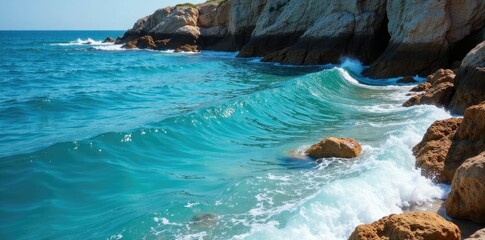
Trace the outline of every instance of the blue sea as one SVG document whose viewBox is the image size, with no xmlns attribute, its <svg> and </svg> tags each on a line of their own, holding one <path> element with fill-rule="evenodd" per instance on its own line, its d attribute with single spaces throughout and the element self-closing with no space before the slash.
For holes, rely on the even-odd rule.
<svg viewBox="0 0 485 240">
<path fill-rule="evenodd" d="M 105 37 L 122 35 L 123 31 L 2 31 L 0 35 L 0 239 L 346 239 L 357 225 L 370 222 L 416 204 L 427 204 L 446 195 L 448 190 L 420 176 L 420 171 L 415 169 L 411 148 L 420 141 L 428 126 L 436 120 L 449 117 L 449 113 L 432 106 L 401 107 L 411 86 L 398 86 L 395 79 L 371 80 L 359 75 L 363 68 L 357 61 L 346 60 L 340 65 L 312 66 L 287 66 L 262 62 L 254 58 L 236 58 L 237 53 L 214 52 L 180 53 L 145 50 L 123 50 L 120 46 L 101 42 Z M 324 137 L 355 137 L 363 146 L 363 156 L 350 160 L 332 158 L 315 161 L 304 156 L 304 150 Z"/>
</svg>

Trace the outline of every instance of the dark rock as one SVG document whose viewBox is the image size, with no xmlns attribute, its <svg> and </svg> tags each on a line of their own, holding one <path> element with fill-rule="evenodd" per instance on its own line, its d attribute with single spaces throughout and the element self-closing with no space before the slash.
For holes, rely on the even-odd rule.
<svg viewBox="0 0 485 240">
<path fill-rule="evenodd" d="M 104 43 L 114 43 L 116 40 L 110 37 L 106 38 L 103 42 Z"/>
<path fill-rule="evenodd" d="M 397 83 L 416 83 L 417 81 L 411 76 L 406 76 L 402 78 L 397 81 Z"/>
</svg>

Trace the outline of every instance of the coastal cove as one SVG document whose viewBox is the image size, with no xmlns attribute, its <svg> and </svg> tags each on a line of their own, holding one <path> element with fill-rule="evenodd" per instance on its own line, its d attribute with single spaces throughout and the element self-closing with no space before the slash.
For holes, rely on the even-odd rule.
<svg viewBox="0 0 485 240">
<path fill-rule="evenodd" d="M 399 212 L 413 204 L 430 204 L 435 199 L 444 199 L 449 190 L 447 186 L 434 184 L 415 169 L 415 159 L 411 150 L 421 139 L 428 126 L 436 120 L 450 117 L 449 113 L 433 106 L 401 107 L 411 86 L 398 86 L 395 79 L 384 82 L 361 77 L 362 65 L 349 60 L 338 66 L 286 66 L 249 59 L 236 58 L 234 53 L 203 52 L 194 54 L 139 50 L 122 50 L 120 45 L 100 43 L 107 36 L 115 36 L 117 32 L 2 32 L 0 37 L 11 44 L 2 46 L 2 59 L 3 92 L 1 101 L 3 134 L 1 145 L 1 234 L 7 239 L 54 238 L 154 239 L 163 238 L 197 239 L 260 238 L 347 239 L 357 225 L 374 221 L 386 215 Z M 310 145 L 327 136 L 354 137 L 363 145 L 363 155 L 355 160 L 328 159 L 318 163 L 302 155 Z"/>
<path fill-rule="evenodd" d="M 127 31 L 0 31 L 0 239 L 196 239 L 205 240 L 220 239 L 431 240 L 485 240 L 485 0 L 213 0 L 182 3 L 174 0 L 171 6 L 154 9 L 152 14 L 139 18 Z"/>
</svg>

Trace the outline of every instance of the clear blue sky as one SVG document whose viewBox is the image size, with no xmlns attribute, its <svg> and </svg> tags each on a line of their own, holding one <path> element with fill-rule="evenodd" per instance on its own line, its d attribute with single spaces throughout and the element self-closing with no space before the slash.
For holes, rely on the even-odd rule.
<svg viewBox="0 0 485 240">
<path fill-rule="evenodd" d="M 0 0 L 0 30 L 125 30 L 131 28 L 133 24 L 137 19 L 150 14 L 159 8 L 187 2 L 196 3 L 206 2 L 203 0 Z"/>
</svg>

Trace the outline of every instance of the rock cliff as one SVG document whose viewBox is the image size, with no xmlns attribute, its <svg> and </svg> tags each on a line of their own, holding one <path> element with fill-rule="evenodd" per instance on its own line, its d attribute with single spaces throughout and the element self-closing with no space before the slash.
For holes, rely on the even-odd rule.
<svg viewBox="0 0 485 240">
<path fill-rule="evenodd" d="M 273 61 L 290 64 L 314 64 L 337 63 L 344 57 L 354 57 L 371 66 L 364 73 L 370 76 L 380 78 L 418 74 L 425 76 L 443 67 L 448 67 L 456 60 L 461 60 L 471 48 L 484 39 L 485 11 L 485 1 L 477 0 L 311 0 L 216 0 L 197 5 L 182 5 L 160 9 L 151 15 L 138 20 L 131 29 L 127 31 L 119 43 L 126 43 L 149 34 L 155 41 L 162 40 L 170 43 L 174 49 L 184 45 L 194 45 L 193 49 L 207 49 L 229 51 L 240 51 L 239 57 L 263 57 L 263 61 Z"/>
</svg>

